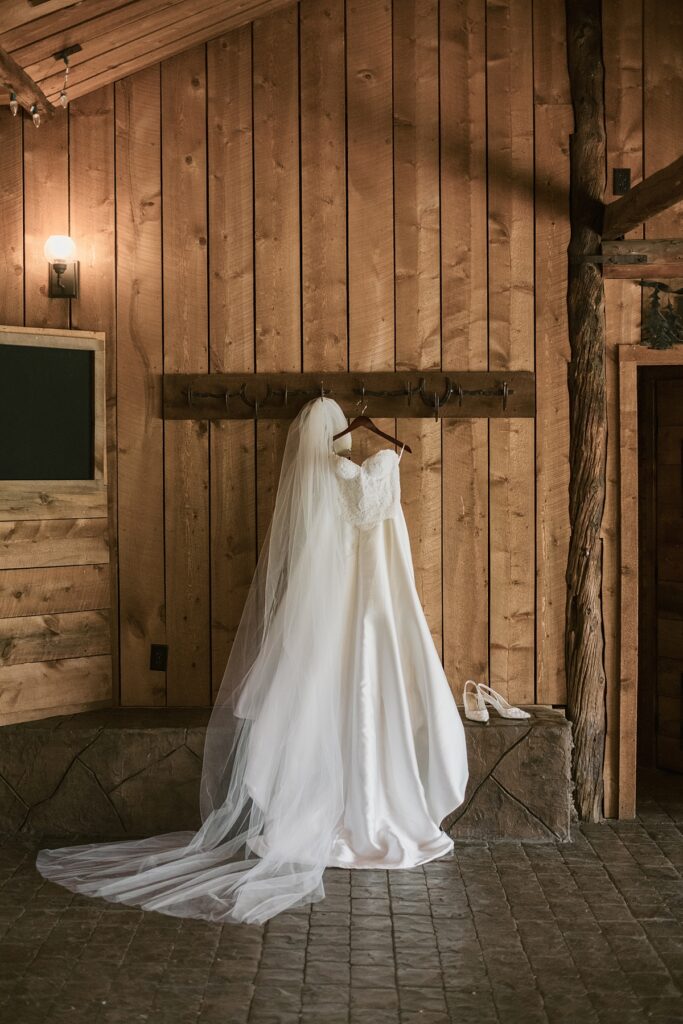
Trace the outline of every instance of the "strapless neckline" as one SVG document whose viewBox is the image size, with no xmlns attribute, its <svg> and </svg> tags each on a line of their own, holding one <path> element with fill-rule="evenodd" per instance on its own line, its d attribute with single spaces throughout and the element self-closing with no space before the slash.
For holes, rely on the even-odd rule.
<svg viewBox="0 0 683 1024">
<path fill-rule="evenodd" d="M 333 456 L 342 463 L 352 466 L 360 472 L 371 462 L 387 455 L 392 456 L 398 461 L 399 456 L 393 448 L 385 448 L 371 454 L 364 459 L 361 463 L 357 463 L 350 459 L 333 452 Z"/>
</svg>

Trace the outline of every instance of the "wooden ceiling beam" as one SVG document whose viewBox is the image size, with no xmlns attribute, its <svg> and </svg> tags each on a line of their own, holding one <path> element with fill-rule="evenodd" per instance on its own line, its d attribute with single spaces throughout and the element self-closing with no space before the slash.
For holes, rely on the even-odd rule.
<svg viewBox="0 0 683 1024">
<path fill-rule="evenodd" d="M 50 63 L 53 54 L 76 41 L 84 49 L 73 61 L 73 65 L 109 48 L 114 48 L 156 29 L 162 28 L 165 24 L 188 17 L 187 0 L 129 0 L 124 4 L 109 4 L 105 9 L 99 8 L 99 0 L 90 18 L 49 33 L 30 43 L 22 41 L 16 48 L 5 47 L 37 82 L 54 70 Z M 197 5 L 206 7 L 215 4 L 218 0 L 204 0 Z"/>
<path fill-rule="evenodd" d="M 0 82 L 9 90 L 14 92 L 19 103 L 28 111 L 35 105 L 44 116 L 52 117 L 56 111 L 40 88 L 26 73 L 4 50 L 0 48 Z"/>
<path fill-rule="evenodd" d="M 623 196 L 605 206 L 602 235 L 606 239 L 617 239 L 651 218 L 683 200 L 683 155 L 676 160 L 644 179 Z"/>
<path fill-rule="evenodd" d="M 51 13 L 67 8 L 75 9 L 84 6 L 84 0 L 47 0 L 43 3 L 33 5 L 24 0 L 4 0 L 0 5 L 0 36 L 13 29 L 40 19 Z"/>
<path fill-rule="evenodd" d="M 177 24 L 162 32 L 152 33 L 121 48 L 121 52 L 113 51 L 103 54 L 92 60 L 76 66 L 69 76 L 69 98 L 74 99 L 175 55 L 194 46 L 218 37 L 255 19 L 268 15 L 274 11 L 291 5 L 292 0 L 261 0 L 257 3 L 242 1 L 238 3 L 220 5 L 225 16 L 208 24 L 204 18 L 194 31 L 188 31 L 189 18 L 179 24 L 185 29 L 179 34 Z M 48 97 L 58 97 L 61 86 L 61 76 L 54 76 L 40 84 L 46 89 Z"/>
<path fill-rule="evenodd" d="M 5 49 L 16 58 L 15 51 L 32 45 L 61 33 L 77 30 L 79 26 L 98 17 L 103 14 L 129 5 L 132 0 L 87 0 L 87 4 L 80 3 L 62 8 L 30 22 L 0 33 L 0 41 Z M 60 47 L 56 47 L 50 52 L 55 52 Z"/>
<path fill-rule="evenodd" d="M 683 278 L 683 239 L 659 239 L 655 240 L 629 239 L 614 241 L 604 240 L 602 244 L 602 255 L 607 258 L 603 266 L 603 274 L 605 278 L 629 280 L 651 279 L 662 280 Z M 643 257 L 645 262 L 633 263 L 618 262 L 623 257 Z"/>
</svg>

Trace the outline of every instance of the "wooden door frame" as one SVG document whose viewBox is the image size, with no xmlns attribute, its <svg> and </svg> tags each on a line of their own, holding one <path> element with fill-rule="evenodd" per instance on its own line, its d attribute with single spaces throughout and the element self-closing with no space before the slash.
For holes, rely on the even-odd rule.
<svg viewBox="0 0 683 1024">
<path fill-rule="evenodd" d="M 683 366 L 683 349 L 655 350 L 636 344 L 618 345 L 619 471 L 620 550 L 619 558 L 620 613 L 619 676 L 618 818 L 634 818 L 636 809 L 638 657 L 639 547 L 638 472 L 638 371 L 640 367 Z"/>
</svg>

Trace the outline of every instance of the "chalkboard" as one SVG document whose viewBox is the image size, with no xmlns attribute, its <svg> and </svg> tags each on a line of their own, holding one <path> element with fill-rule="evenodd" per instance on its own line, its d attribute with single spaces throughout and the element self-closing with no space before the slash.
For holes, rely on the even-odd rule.
<svg viewBox="0 0 683 1024">
<path fill-rule="evenodd" d="M 94 478 L 94 352 L 90 350 L 9 344 L 0 346 L 0 480 L 85 480 Z"/>
</svg>

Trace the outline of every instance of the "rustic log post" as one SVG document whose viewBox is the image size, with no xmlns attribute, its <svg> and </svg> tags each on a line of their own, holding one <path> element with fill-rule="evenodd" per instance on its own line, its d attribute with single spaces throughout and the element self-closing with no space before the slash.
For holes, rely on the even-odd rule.
<svg viewBox="0 0 683 1024">
<path fill-rule="evenodd" d="M 601 269 L 584 258 L 600 251 L 606 168 L 606 158 L 601 23 L 601 0 L 566 0 L 568 65 L 576 129 L 570 139 L 570 196 L 571 234 L 569 252 L 568 316 L 571 356 L 569 367 L 570 457 L 569 507 L 571 532 L 568 558 L 565 656 L 568 692 L 568 716 L 573 723 L 575 799 L 580 818 L 593 821 L 601 818 L 606 715 L 603 622 L 601 598 L 602 576 L 601 525 L 605 500 L 607 419 L 606 396 L 604 289 Z"/>
</svg>

